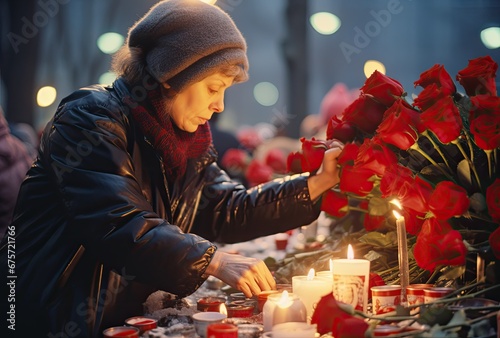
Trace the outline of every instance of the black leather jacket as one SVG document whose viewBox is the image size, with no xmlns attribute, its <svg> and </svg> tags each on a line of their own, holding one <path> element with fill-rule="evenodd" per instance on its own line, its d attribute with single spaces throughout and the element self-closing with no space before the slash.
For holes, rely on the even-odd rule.
<svg viewBox="0 0 500 338">
<path fill-rule="evenodd" d="M 1 251 L 2 274 L 6 274 L 7 242 L 15 243 L 15 269 L 10 273 L 17 276 L 15 291 L 16 331 L 28 328 L 31 336 L 42 337 L 63 333 L 71 337 L 99 337 L 104 328 L 122 324 L 125 318 L 143 313 L 143 304 L 149 294 L 157 290 L 164 290 L 182 297 L 194 292 L 204 281 L 203 274 L 216 248 L 212 242 L 233 243 L 288 230 L 312 222 L 319 215 L 319 204 L 311 202 L 307 186 L 307 175 L 290 176 L 249 190 L 233 181 L 217 166 L 215 150 L 211 149 L 198 159 L 190 161 L 185 177 L 169 186 L 160 158 L 128 114 L 130 90 L 120 78 L 110 87 L 93 86 L 77 91 L 62 101 L 53 119 L 46 128 L 42 137 L 39 156 L 23 182 L 13 224 L 9 228 L 15 232 L 15 238 L 4 238 Z"/>
</svg>

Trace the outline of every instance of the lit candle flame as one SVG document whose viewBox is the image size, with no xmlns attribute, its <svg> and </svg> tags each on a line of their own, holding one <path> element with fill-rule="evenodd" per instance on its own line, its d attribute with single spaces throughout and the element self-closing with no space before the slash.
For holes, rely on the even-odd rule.
<svg viewBox="0 0 500 338">
<path fill-rule="evenodd" d="M 399 209 L 403 208 L 402 207 L 401 203 L 398 201 L 400 200 L 394 199 L 389 202 L 391 203 L 397 207 Z"/>
<path fill-rule="evenodd" d="M 221 303 L 219 308 L 219 312 L 223 314 L 227 315 L 227 309 L 225 305 L 226 304 Z"/>
<path fill-rule="evenodd" d="M 350 259 L 354 259 L 354 253 L 353 248 L 351 244 L 349 244 L 348 247 L 347 254 L 347 258 Z"/>
<path fill-rule="evenodd" d="M 290 307 L 292 305 L 292 301 L 287 290 L 284 290 L 277 304 L 279 307 L 284 308 Z"/>
<path fill-rule="evenodd" d="M 313 280 L 315 275 L 315 270 L 312 268 L 311 268 L 307 276 L 307 280 Z"/>
<path fill-rule="evenodd" d="M 402 217 L 401 214 L 400 215 L 397 211 L 393 210 L 393 213 L 396 218 L 396 219 L 400 219 Z"/>
</svg>

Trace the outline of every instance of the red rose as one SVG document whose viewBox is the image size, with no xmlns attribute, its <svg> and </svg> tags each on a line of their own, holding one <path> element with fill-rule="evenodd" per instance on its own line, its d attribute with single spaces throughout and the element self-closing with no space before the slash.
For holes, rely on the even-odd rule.
<svg viewBox="0 0 500 338">
<path fill-rule="evenodd" d="M 348 199 L 347 195 L 333 190 L 328 190 L 323 197 L 321 206 L 321 210 L 332 216 L 337 217 L 342 217 L 346 215 L 348 210 Z"/>
<path fill-rule="evenodd" d="M 488 209 L 489 214 L 492 219 L 497 222 L 500 222 L 500 180 L 498 177 L 486 190 L 486 202 Z"/>
<path fill-rule="evenodd" d="M 443 65 L 436 64 L 426 71 L 421 74 L 419 80 L 414 82 L 414 86 L 420 86 L 425 88 L 430 85 L 435 84 L 444 95 L 451 95 L 456 92 L 456 88 L 454 83 L 450 75 L 445 69 Z"/>
<path fill-rule="evenodd" d="M 375 231 L 380 228 L 385 224 L 387 217 L 385 216 L 372 215 L 368 213 L 364 215 L 363 225 L 367 232 L 368 231 Z"/>
<path fill-rule="evenodd" d="M 498 64 L 489 56 L 485 56 L 470 60 L 467 67 L 457 73 L 456 78 L 466 91 L 467 95 L 472 96 L 483 94 L 486 94 L 496 96 L 497 94 L 495 80 L 496 72 L 498 68 Z"/>
<path fill-rule="evenodd" d="M 490 246 L 494 254 L 497 259 L 500 259 L 500 227 L 499 227 L 491 233 L 489 237 L 489 240 Z"/>
<path fill-rule="evenodd" d="M 355 167 L 366 169 L 371 171 L 381 177 L 383 176 L 386 167 L 390 166 L 397 163 L 398 159 L 394 152 L 387 147 L 380 139 L 376 137 L 372 139 L 366 139 L 363 143 L 359 148 L 358 154 L 355 163 Z"/>
<path fill-rule="evenodd" d="M 451 97 L 447 96 L 437 102 L 421 114 L 421 121 L 425 127 L 433 132 L 442 143 L 447 144 L 457 139 L 460 135 L 463 126 L 459 111 Z"/>
<path fill-rule="evenodd" d="M 380 138 L 385 142 L 393 145 L 403 150 L 409 149 L 418 139 L 418 131 L 420 128 L 420 114 L 414 110 L 407 107 L 402 100 L 397 100 L 385 113 L 382 121 L 376 130 Z"/>
<path fill-rule="evenodd" d="M 424 180 L 420 176 L 416 176 L 412 182 L 408 181 L 404 181 L 400 188 L 398 192 L 398 199 L 401 203 L 404 208 L 412 209 L 416 212 L 426 214 L 429 210 L 428 201 L 433 191 L 433 188 L 431 184 Z"/>
<path fill-rule="evenodd" d="M 317 332 L 321 334 L 325 334 L 331 332 L 333 327 L 334 322 L 337 318 L 342 320 L 353 317 L 350 314 L 343 310 L 343 308 L 339 304 L 333 295 L 333 293 L 329 293 L 322 297 L 316 305 L 313 314 L 311 318 L 311 324 L 317 324 Z"/>
<path fill-rule="evenodd" d="M 250 127 L 246 128 L 244 128 L 238 131 L 236 135 L 239 141 L 247 150 L 252 151 L 256 149 L 263 141 L 263 140 L 260 134 L 254 128 Z"/>
<path fill-rule="evenodd" d="M 349 165 L 353 166 L 354 162 L 357 157 L 359 150 L 359 145 L 355 143 L 349 143 L 344 145 L 344 147 L 342 151 L 337 160 L 339 165 L 343 166 L 345 165 Z"/>
<path fill-rule="evenodd" d="M 322 140 L 317 140 L 313 137 L 310 141 L 305 138 L 303 136 L 300 140 L 302 143 L 302 152 L 304 156 L 302 164 L 302 170 L 306 172 L 312 172 L 316 170 L 321 166 L 324 156 L 324 152 L 328 149 L 328 145 L 330 142 Z"/>
<path fill-rule="evenodd" d="M 490 150 L 500 147 L 500 133 L 498 132 L 500 129 L 500 98 L 495 96 L 483 95 L 479 95 L 471 98 L 472 107 L 469 114 L 470 120 L 470 130 L 474 137 L 474 141 L 481 149 Z"/>
<path fill-rule="evenodd" d="M 228 172 L 233 173 L 243 172 L 247 166 L 250 160 L 250 156 L 245 150 L 241 149 L 232 148 L 227 150 L 221 160 L 221 164 Z"/>
<path fill-rule="evenodd" d="M 450 181 L 441 181 L 436 186 L 430 197 L 429 203 L 429 208 L 437 219 L 442 220 L 446 220 L 455 216 L 461 216 L 468 210 L 470 203 L 466 190 L 462 187 Z"/>
<path fill-rule="evenodd" d="M 332 329 L 332 336 L 336 338 L 364 338 L 366 332 L 369 327 L 368 323 L 362 319 L 358 317 L 350 317 L 345 319 L 337 318 L 334 321 Z"/>
<path fill-rule="evenodd" d="M 303 154 L 299 152 L 292 152 L 288 155 L 287 160 L 287 172 L 292 173 L 302 173 L 303 171 L 302 166 L 302 162 L 306 160 L 305 159 Z"/>
<path fill-rule="evenodd" d="M 485 150 L 493 150 L 500 147 L 500 114 L 497 113 L 496 115 L 481 115 L 470 122 L 470 131 L 474 136 L 474 140 L 478 147 Z"/>
<path fill-rule="evenodd" d="M 375 70 L 370 77 L 366 80 L 364 84 L 360 89 L 364 94 L 372 95 L 374 99 L 388 107 L 392 105 L 395 101 L 403 95 L 404 91 L 403 87 L 400 82 L 385 75 L 376 70 Z"/>
<path fill-rule="evenodd" d="M 414 248 L 414 257 L 419 267 L 432 272 L 440 265 L 451 265 L 456 266 L 465 264 L 465 258 L 467 251 L 459 232 L 452 229 L 450 225 L 445 221 L 440 221 L 435 218 L 430 218 L 425 221 L 419 234 Z"/>
<path fill-rule="evenodd" d="M 270 181 L 273 177 L 273 172 L 272 168 L 261 162 L 255 159 L 253 159 L 249 165 L 246 172 L 245 177 L 251 187 L 256 186 L 256 185 Z"/>
<path fill-rule="evenodd" d="M 405 226 L 407 233 L 413 235 L 417 235 L 421 230 L 423 223 L 424 223 L 426 214 L 417 212 L 411 209 L 403 209 L 402 212 L 403 217 L 405 217 Z"/>
<path fill-rule="evenodd" d="M 413 106 L 420 108 L 422 111 L 430 108 L 433 104 L 441 99 L 446 96 L 443 92 L 439 90 L 437 84 L 433 83 L 424 88 L 420 93 L 417 98 L 414 99 Z"/>
<path fill-rule="evenodd" d="M 327 126 L 326 135 L 327 140 L 337 139 L 345 143 L 353 141 L 356 135 L 356 130 L 347 122 L 339 119 L 335 114 L 328 122 Z"/>
<path fill-rule="evenodd" d="M 374 132 L 382 120 L 383 115 L 386 109 L 386 105 L 382 104 L 375 100 L 372 96 L 361 94 L 354 102 L 345 109 L 342 116 L 342 120 L 357 128 L 363 132 L 371 134 Z"/>
<path fill-rule="evenodd" d="M 281 174 L 283 174 L 287 172 L 287 158 L 284 153 L 281 149 L 274 148 L 274 149 L 269 150 L 264 160 L 265 164 L 272 168 L 274 172 Z"/>
<path fill-rule="evenodd" d="M 376 286 L 381 286 L 386 285 L 386 282 L 381 278 L 379 274 L 372 272 L 370 272 L 369 277 L 370 278 L 369 283 L 369 290 L 371 290 L 371 287 Z"/>
<path fill-rule="evenodd" d="M 361 196 L 365 196 L 371 192 L 373 188 L 374 184 L 373 179 L 374 174 L 372 171 L 347 165 L 342 167 L 341 176 L 339 187 L 342 192 L 358 194 L 357 195 Z"/>
<path fill-rule="evenodd" d="M 472 120 L 477 117 L 484 114 L 489 115 L 497 113 L 500 111 L 500 97 L 487 95 L 478 95 L 470 98 L 471 102 L 471 107 L 469 112 L 469 116 L 470 120 Z"/>
<path fill-rule="evenodd" d="M 371 290 L 371 287 L 376 286 L 381 286 L 386 285 L 385 281 L 381 278 L 379 274 L 372 272 L 370 272 L 369 277 L 369 285 L 368 289 Z M 371 299 L 371 292 L 369 292 L 368 298 Z"/>
<path fill-rule="evenodd" d="M 410 182 L 408 183 L 413 184 L 413 172 L 408 168 L 398 164 L 396 164 L 386 168 L 386 169 L 380 183 L 380 188 L 382 195 L 382 197 L 386 198 L 391 196 L 396 197 L 400 195 L 399 192 L 401 187 L 405 181 Z"/>
</svg>

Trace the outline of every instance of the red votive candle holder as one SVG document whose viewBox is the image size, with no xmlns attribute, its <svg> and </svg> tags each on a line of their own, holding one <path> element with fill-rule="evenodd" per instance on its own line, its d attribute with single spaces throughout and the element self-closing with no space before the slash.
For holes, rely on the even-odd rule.
<svg viewBox="0 0 500 338">
<path fill-rule="evenodd" d="M 125 320 L 125 324 L 128 326 L 132 326 L 138 328 L 140 332 L 140 336 L 141 335 L 145 332 L 152 329 L 157 328 L 157 320 L 152 318 L 141 316 L 134 316 L 136 317 L 131 317 Z"/>
<path fill-rule="evenodd" d="M 439 299 L 455 291 L 455 289 L 450 287 L 433 287 L 428 289 L 424 289 L 424 302 L 426 303 L 430 303 Z"/>
<path fill-rule="evenodd" d="M 254 313 L 254 305 L 250 303 L 243 301 L 236 301 L 231 303 L 226 306 L 227 312 L 227 314 L 229 318 L 234 317 L 243 318 L 247 317 L 251 317 Z"/>
<path fill-rule="evenodd" d="M 408 303 L 409 306 L 423 304 L 424 302 L 424 290 L 427 289 L 434 287 L 434 285 L 432 284 L 411 284 L 407 286 L 406 291 Z"/>
<path fill-rule="evenodd" d="M 289 235 L 286 233 L 276 233 L 274 237 L 276 248 L 278 250 L 286 250 L 288 243 Z"/>
<path fill-rule="evenodd" d="M 125 338 L 139 338 L 140 331 L 139 329 L 135 327 L 123 326 L 118 326 L 116 327 L 112 327 L 107 329 L 103 331 L 103 336 L 106 338 L 120 337 Z"/>
<path fill-rule="evenodd" d="M 218 297 L 208 296 L 210 297 L 206 297 L 200 298 L 197 302 L 197 309 L 198 311 L 207 312 L 219 312 L 220 308 L 220 305 L 225 303 L 226 299 L 223 297 Z"/>
<path fill-rule="evenodd" d="M 207 330 L 207 338 L 238 338 L 238 329 L 236 325 L 227 323 L 216 323 L 208 325 Z"/>
</svg>

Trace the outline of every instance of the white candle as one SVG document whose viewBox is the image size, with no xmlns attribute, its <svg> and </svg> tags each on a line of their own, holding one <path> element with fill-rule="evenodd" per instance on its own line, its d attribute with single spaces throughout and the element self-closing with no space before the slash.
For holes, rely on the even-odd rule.
<svg viewBox="0 0 500 338">
<path fill-rule="evenodd" d="M 318 271 L 316 274 L 316 276 L 320 277 L 327 278 L 333 282 L 333 276 L 332 271 L 328 270 L 324 270 L 326 271 Z"/>
<path fill-rule="evenodd" d="M 398 249 L 398 258 L 400 274 L 401 296 L 401 304 L 406 304 L 407 300 L 406 290 L 409 284 L 409 269 L 408 260 L 407 237 L 406 232 L 405 221 L 404 217 L 400 215 L 397 211 L 393 211 L 396 218 L 397 235 Z"/>
<path fill-rule="evenodd" d="M 284 323 L 273 326 L 272 331 L 272 338 L 314 338 L 316 334 L 316 325 L 312 325 L 302 322 L 287 322 L 289 323 Z"/>
<path fill-rule="evenodd" d="M 299 298 L 298 296 L 285 290 L 282 293 L 270 294 L 267 299 L 262 311 L 264 330 L 266 332 L 270 331 L 274 325 L 287 322 L 306 322 L 306 309 L 303 302 Z"/>
<path fill-rule="evenodd" d="M 354 254 L 352 246 L 349 243 L 348 250 L 348 259 L 335 259 L 332 261 L 333 285 L 333 294 L 336 300 L 352 305 L 355 309 L 360 310 L 366 313 L 368 302 L 368 295 L 370 267 L 370 261 L 363 259 L 354 259 Z"/>
<path fill-rule="evenodd" d="M 310 322 L 316 305 L 322 297 L 332 292 L 332 283 L 329 278 L 315 276 L 314 269 L 311 269 L 307 276 L 292 276 L 292 290 L 303 302 L 306 308 L 308 324 Z"/>
</svg>

